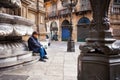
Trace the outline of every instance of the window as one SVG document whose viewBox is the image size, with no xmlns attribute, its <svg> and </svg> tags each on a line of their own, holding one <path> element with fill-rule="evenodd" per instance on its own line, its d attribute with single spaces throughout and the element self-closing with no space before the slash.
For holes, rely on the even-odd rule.
<svg viewBox="0 0 120 80">
<path fill-rule="evenodd" d="M 44 21 L 44 16 L 42 14 L 40 17 L 40 23 L 42 23 L 43 25 Z"/>
<path fill-rule="evenodd" d="M 53 3 L 52 6 L 52 10 L 55 11 L 57 10 L 57 6 L 56 3 Z"/>
<path fill-rule="evenodd" d="M 114 0 L 111 10 L 111 14 L 114 14 L 119 15 L 120 13 L 120 0 Z"/>
<path fill-rule="evenodd" d="M 88 0 L 81 0 L 80 2 L 81 6 L 80 4 L 81 10 L 82 11 L 91 10 L 90 1 Z"/>
<path fill-rule="evenodd" d="M 114 4 L 120 4 L 120 0 L 114 0 Z"/>
<path fill-rule="evenodd" d="M 26 6 L 23 6 L 22 9 L 22 17 L 25 17 L 26 19 L 27 15 L 27 11 Z"/>
</svg>

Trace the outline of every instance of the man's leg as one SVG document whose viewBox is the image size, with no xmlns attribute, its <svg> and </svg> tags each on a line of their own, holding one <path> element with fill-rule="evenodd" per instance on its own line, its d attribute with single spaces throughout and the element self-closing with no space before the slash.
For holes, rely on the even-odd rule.
<svg viewBox="0 0 120 80">
<path fill-rule="evenodd" d="M 44 49 L 42 48 L 40 48 L 40 61 L 42 61 L 47 62 L 44 60 L 45 52 L 44 54 Z"/>
<path fill-rule="evenodd" d="M 44 54 L 43 57 L 44 59 L 48 59 L 47 55 L 46 57 L 47 53 L 46 51 L 43 47 L 42 50 Z"/>
</svg>

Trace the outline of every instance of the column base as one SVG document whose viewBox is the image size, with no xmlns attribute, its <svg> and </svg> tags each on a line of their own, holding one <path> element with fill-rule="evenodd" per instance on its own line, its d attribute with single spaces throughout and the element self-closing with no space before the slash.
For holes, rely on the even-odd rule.
<svg viewBox="0 0 120 80">
<path fill-rule="evenodd" d="M 120 80 L 120 69 L 119 71 L 120 67 L 120 55 L 114 55 L 110 56 L 102 54 L 94 53 L 81 53 L 81 55 L 79 55 L 78 60 L 78 80 Z"/>
</svg>

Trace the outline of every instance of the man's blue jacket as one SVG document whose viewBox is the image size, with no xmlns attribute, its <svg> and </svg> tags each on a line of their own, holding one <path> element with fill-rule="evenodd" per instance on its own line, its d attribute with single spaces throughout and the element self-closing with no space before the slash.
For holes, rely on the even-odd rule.
<svg viewBox="0 0 120 80">
<path fill-rule="evenodd" d="M 29 50 L 34 52 L 35 53 L 39 53 L 40 51 L 40 49 L 42 46 L 38 40 L 38 39 L 33 36 L 31 36 L 28 40 L 28 46 Z"/>
</svg>

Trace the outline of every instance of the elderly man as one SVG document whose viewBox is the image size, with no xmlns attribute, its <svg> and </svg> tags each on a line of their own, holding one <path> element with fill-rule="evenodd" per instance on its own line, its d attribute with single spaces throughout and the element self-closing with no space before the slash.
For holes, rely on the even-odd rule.
<svg viewBox="0 0 120 80">
<path fill-rule="evenodd" d="M 41 45 L 39 41 L 38 40 L 38 34 L 35 30 L 32 34 L 32 35 L 28 40 L 28 47 L 30 51 L 33 51 L 33 53 L 40 53 L 40 57 L 39 61 L 40 61 L 46 62 L 47 61 L 43 59 L 48 59 L 46 55 L 47 55 L 46 51 L 45 50 L 42 45 L 42 43 Z"/>
</svg>

